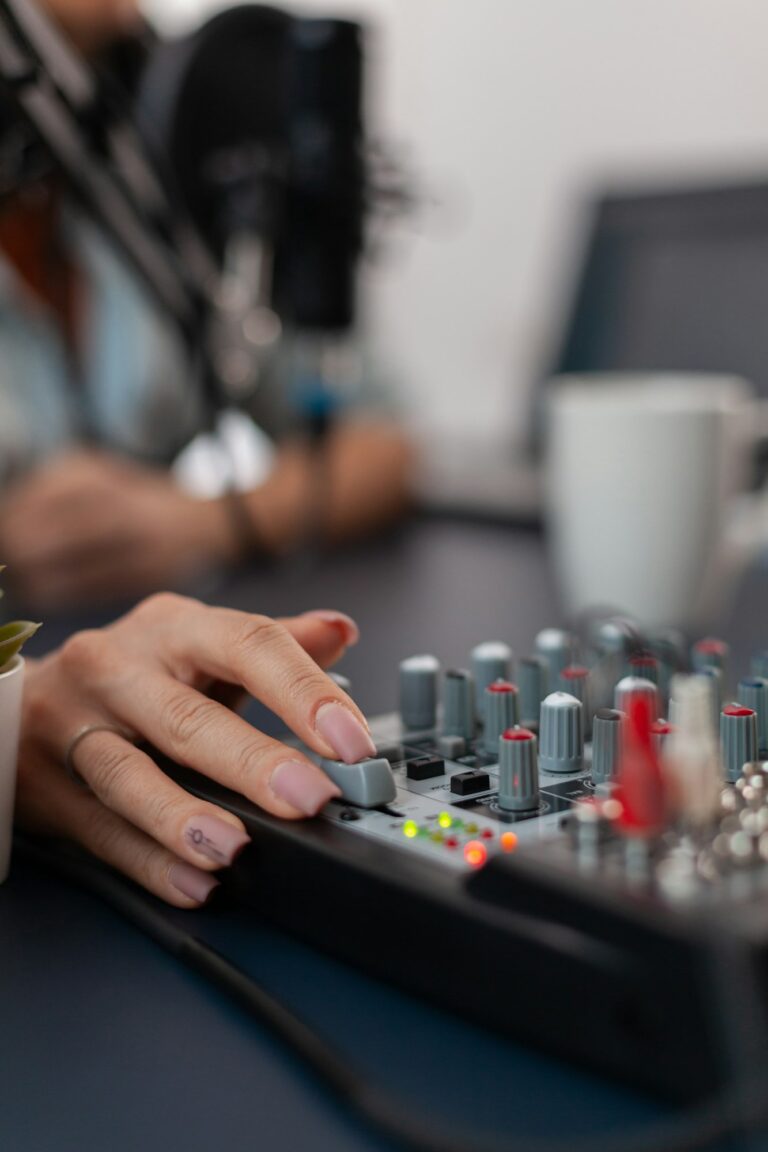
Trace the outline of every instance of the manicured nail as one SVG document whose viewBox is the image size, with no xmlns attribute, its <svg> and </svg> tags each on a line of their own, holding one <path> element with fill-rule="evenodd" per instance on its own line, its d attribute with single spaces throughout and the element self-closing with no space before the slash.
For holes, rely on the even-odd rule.
<svg viewBox="0 0 768 1152">
<path fill-rule="evenodd" d="M 299 811 L 309 816 L 314 815 L 332 798 L 342 795 L 339 788 L 319 769 L 305 761 L 286 761 L 279 764 L 273 771 L 269 781 L 271 790 L 277 798 Z"/>
<path fill-rule="evenodd" d="M 305 614 L 313 616 L 337 627 L 342 634 L 346 645 L 350 646 L 354 645 L 359 641 L 360 635 L 359 627 L 351 617 L 343 613 L 333 610 L 314 610 Z"/>
<path fill-rule="evenodd" d="M 219 886 L 219 881 L 213 876 L 185 863 L 178 863 L 171 866 L 168 875 L 171 884 L 186 897 L 202 904 L 206 902 L 215 888 Z"/>
<path fill-rule="evenodd" d="M 376 755 L 376 749 L 370 734 L 357 718 L 348 708 L 336 703 L 329 703 L 322 706 L 318 711 L 316 719 L 316 728 L 320 735 L 334 750 L 338 758 L 348 763 L 353 763 Z"/>
<path fill-rule="evenodd" d="M 186 824 L 183 835 L 186 843 L 197 853 L 223 866 L 229 866 L 238 854 L 251 839 L 246 832 L 228 822 L 209 814 L 203 814 L 191 818 Z"/>
</svg>

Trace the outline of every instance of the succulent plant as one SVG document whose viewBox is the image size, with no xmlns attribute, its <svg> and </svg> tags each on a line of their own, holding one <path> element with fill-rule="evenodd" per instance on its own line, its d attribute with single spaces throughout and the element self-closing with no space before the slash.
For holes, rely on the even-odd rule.
<svg viewBox="0 0 768 1152">
<path fill-rule="evenodd" d="M 4 671 L 13 658 L 20 652 L 25 642 L 33 636 L 41 625 L 30 621 L 13 621 L 0 626 L 0 674 Z M 0 566 L 0 572 L 2 571 L 4 566 Z M 0 588 L 0 598 L 3 592 Z"/>
</svg>

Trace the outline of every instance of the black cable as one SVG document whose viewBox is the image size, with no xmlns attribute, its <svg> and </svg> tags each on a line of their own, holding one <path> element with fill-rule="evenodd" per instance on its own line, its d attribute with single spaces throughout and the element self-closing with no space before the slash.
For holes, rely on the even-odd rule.
<svg viewBox="0 0 768 1152">
<path fill-rule="evenodd" d="M 23 836 L 16 836 L 15 847 L 24 856 L 61 874 L 98 896 L 185 965 L 216 986 L 270 1030 L 316 1077 L 334 1097 L 372 1128 L 413 1152 L 705 1152 L 728 1137 L 753 1135 L 768 1124 L 768 1068 L 733 1085 L 709 1101 L 634 1135 L 610 1135 L 586 1139 L 519 1141 L 459 1129 L 455 1123 L 447 1129 L 406 1109 L 400 1099 L 367 1083 L 352 1066 L 313 1029 L 217 951 L 176 925 L 133 884 L 80 854 Z"/>
</svg>

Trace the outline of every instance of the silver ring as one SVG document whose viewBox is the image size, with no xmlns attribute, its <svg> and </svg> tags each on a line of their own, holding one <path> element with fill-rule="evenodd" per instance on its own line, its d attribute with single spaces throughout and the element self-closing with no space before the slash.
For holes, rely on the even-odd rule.
<svg viewBox="0 0 768 1152">
<path fill-rule="evenodd" d="M 104 723 L 95 723 L 82 726 L 75 734 L 67 746 L 64 756 L 64 770 L 70 779 L 81 787 L 88 789 L 88 784 L 77 771 L 74 765 L 74 754 L 81 742 L 90 734 L 96 732 L 109 732 L 117 735 L 131 743 L 135 742 L 136 736 L 127 730 L 115 725 Z"/>
</svg>

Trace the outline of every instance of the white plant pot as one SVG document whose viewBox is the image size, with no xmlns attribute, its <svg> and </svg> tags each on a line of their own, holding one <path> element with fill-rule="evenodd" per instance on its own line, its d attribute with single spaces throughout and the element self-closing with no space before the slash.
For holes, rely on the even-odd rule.
<svg viewBox="0 0 768 1152">
<path fill-rule="evenodd" d="M 0 884 L 6 879 L 9 871 L 12 835 L 17 763 L 22 703 L 24 659 L 17 655 L 0 675 Z"/>
</svg>

